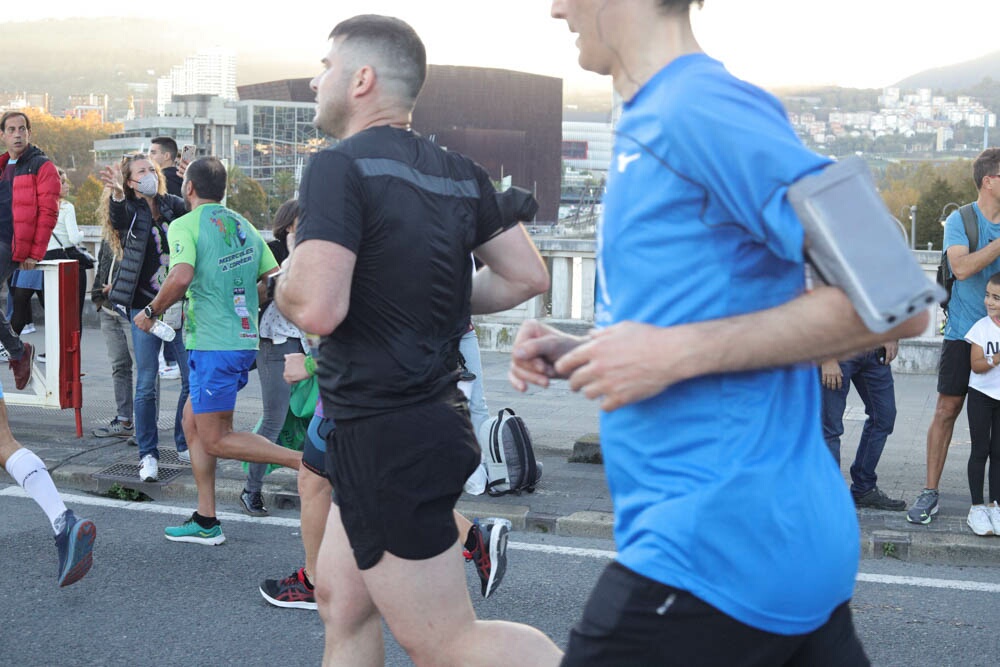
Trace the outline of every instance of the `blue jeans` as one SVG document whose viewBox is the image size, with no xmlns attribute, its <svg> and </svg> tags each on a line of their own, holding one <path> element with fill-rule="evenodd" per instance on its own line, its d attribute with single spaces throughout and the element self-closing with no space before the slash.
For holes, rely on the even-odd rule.
<svg viewBox="0 0 1000 667">
<path fill-rule="evenodd" d="M 158 405 L 159 353 L 161 345 L 171 346 L 178 361 L 181 375 L 182 388 L 175 413 L 174 440 L 178 452 L 185 451 L 187 446 L 182 427 L 183 408 L 189 394 L 187 352 L 184 347 L 182 331 L 178 331 L 173 341 L 167 343 L 152 334 L 140 330 L 133 322 L 132 327 L 133 346 L 135 357 L 135 374 L 136 382 L 134 402 L 135 422 L 135 435 L 138 445 L 140 459 L 149 453 L 159 460 L 157 423 L 158 417 Z M 133 319 L 140 310 L 132 309 L 129 313 Z"/>
<path fill-rule="evenodd" d="M 822 389 L 822 421 L 824 438 L 839 467 L 840 461 L 840 438 L 844 433 L 843 418 L 847 396 L 852 382 L 864 404 L 867 415 L 854 461 L 850 469 L 852 481 L 851 492 L 856 495 L 862 495 L 874 489 L 877 481 L 876 468 L 888 437 L 893 431 L 896 413 L 893 376 L 889 365 L 879 363 L 877 351 L 872 350 L 839 363 L 843 376 L 842 387 L 838 390 Z"/>
<path fill-rule="evenodd" d="M 460 340 L 460 345 L 459 349 L 465 360 L 466 369 L 476 376 L 472 386 L 471 394 L 469 401 L 470 416 L 474 431 L 477 435 L 481 424 L 490 418 L 485 398 L 483 380 L 483 374 L 480 351 L 477 335 L 474 329 L 465 333 Z"/>
</svg>

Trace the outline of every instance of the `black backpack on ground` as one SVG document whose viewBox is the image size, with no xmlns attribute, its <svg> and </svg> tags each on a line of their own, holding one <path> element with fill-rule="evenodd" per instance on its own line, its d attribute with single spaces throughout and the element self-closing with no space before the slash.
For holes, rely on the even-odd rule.
<svg viewBox="0 0 1000 667">
<path fill-rule="evenodd" d="M 960 207 L 958 211 L 961 216 L 969 243 L 969 253 L 975 252 L 978 248 L 978 218 L 971 203 Z M 943 248 L 937 269 L 936 282 L 944 288 L 947 294 L 946 298 L 941 304 L 947 314 L 948 304 L 950 300 L 955 277 L 950 268 L 947 257 L 947 251 Z"/>
</svg>

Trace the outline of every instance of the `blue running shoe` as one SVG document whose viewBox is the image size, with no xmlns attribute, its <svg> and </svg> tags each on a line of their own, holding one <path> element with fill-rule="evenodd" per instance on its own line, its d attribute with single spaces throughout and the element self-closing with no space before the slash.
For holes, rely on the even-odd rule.
<svg viewBox="0 0 1000 667">
<path fill-rule="evenodd" d="M 226 540 L 221 528 L 221 524 L 217 522 L 210 528 L 203 528 L 196 520 L 193 514 L 183 525 L 165 528 L 165 536 L 167 540 L 178 542 L 186 542 L 207 545 L 222 545 Z"/>
<path fill-rule="evenodd" d="M 66 510 L 61 517 L 64 523 L 63 527 L 59 534 L 55 536 L 59 562 L 58 583 L 60 587 L 70 586 L 85 576 L 92 566 L 92 552 L 96 534 L 95 524 L 91 520 L 77 518 L 72 510 Z"/>
</svg>

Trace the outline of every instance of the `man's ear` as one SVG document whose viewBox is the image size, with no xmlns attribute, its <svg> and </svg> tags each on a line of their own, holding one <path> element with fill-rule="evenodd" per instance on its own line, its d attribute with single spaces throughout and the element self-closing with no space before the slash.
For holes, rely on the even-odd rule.
<svg viewBox="0 0 1000 667">
<path fill-rule="evenodd" d="M 376 73 L 373 67 L 366 65 L 358 69 L 354 76 L 350 93 L 355 96 L 363 96 L 372 92 L 376 83 Z"/>
</svg>

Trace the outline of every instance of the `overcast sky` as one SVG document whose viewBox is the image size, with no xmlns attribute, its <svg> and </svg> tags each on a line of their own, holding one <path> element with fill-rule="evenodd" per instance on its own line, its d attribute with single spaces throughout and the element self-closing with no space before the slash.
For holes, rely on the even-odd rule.
<svg viewBox="0 0 1000 667">
<path fill-rule="evenodd" d="M 917 72 L 969 60 L 1000 49 L 996 31 L 1000 25 L 1000 0 L 840 0 L 836 2 L 813 0 L 706 0 L 704 10 L 694 10 L 696 35 L 706 51 L 724 62 L 738 76 L 767 87 L 800 84 L 833 84 L 852 87 L 883 87 Z M 328 32 L 340 20 L 358 13 L 379 13 L 397 15 L 412 24 L 427 44 L 430 63 L 498 67 L 558 76 L 580 84 L 600 83 L 599 76 L 582 74 L 576 64 L 574 40 L 562 22 L 549 18 L 550 3 L 540 0 L 324 0 L 301 0 L 261 3 L 235 3 L 198 0 L 172 0 L 168 3 L 83 3 L 78 0 L 46 0 L 42 2 L 9 3 L 3 10 L 4 22 L 82 16 L 128 16 L 159 18 L 167 5 L 174 21 L 190 23 L 192 32 L 205 31 L 207 47 L 223 27 L 257 43 L 260 50 L 277 49 L 316 64 L 324 54 Z"/>
</svg>

